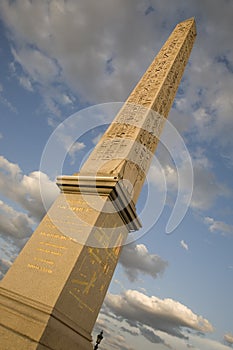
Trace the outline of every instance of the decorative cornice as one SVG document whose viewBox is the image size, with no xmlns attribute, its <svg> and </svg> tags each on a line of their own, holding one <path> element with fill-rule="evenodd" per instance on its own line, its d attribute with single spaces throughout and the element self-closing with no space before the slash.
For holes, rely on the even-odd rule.
<svg viewBox="0 0 233 350">
<path fill-rule="evenodd" d="M 130 231 L 135 231 L 141 228 L 141 224 L 137 216 L 135 206 L 122 180 L 115 176 L 103 176 L 95 175 L 97 176 L 85 175 L 75 175 L 69 176 L 65 175 L 57 177 L 57 184 L 60 189 L 62 193 L 79 193 L 85 195 L 90 195 L 105 196 L 107 195 L 112 202 L 123 221 Z"/>
</svg>

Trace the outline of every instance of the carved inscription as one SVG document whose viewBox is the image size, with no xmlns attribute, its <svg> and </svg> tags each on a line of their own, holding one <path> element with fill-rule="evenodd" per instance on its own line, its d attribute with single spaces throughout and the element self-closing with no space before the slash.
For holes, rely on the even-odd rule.
<svg viewBox="0 0 233 350">
<path fill-rule="evenodd" d="M 57 227 L 51 219 L 47 213 L 37 230 L 38 234 L 38 237 L 35 244 L 33 246 L 33 251 L 31 251 L 31 260 L 27 264 L 27 268 L 28 268 L 36 272 L 43 273 L 52 274 L 56 265 L 67 250 L 68 248 L 66 242 L 71 240 L 71 238 L 60 233 L 59 232 Z"/>
<path fill-rule="evenodd" d="M 130 151 L 130 147 L 131 143 L 130 140 L 129 140 L 122 138 L 116 138 L 112 139 L 112 137 L 110 138 L 105 140 L 101 143 L 99 147 L 97 146 L 93 153 L 91 157 L 92 160 L 101 160 L 105 162 L 106 161 L 113 159 L 121 159 L 126 158 L 129 151 Z"/>
<path fill-rule="evenodd" d="M 35 265 L 37 264 L 32 264 L 28 263 L 28 268 L 33 269 L 37 271 L 44 272 L 50 274 L 53 272 L 52 270 L 43 266 Z"/>
<path fill-rule="evenodd" d="M 180 81 L 176 75 L 182 76 L 186 64 L 194 42 L 195 34 L 195 25 L 193 20 L 188 20 L 177 26 L 144 75 L 136 87 L 131 94 L 126 102 L 144 106 L 155 110 L 166 117 L 170 109 L 170 101 L 173 101 L 176 91 Z M 159 91 L 163 96 L 161 100 L 159 97 L 157 101 L 157 95 Z"/>
<path fill-rule="evenodd" d="M 106 292 L 115 268 L 121 248 L 122 247 L 118 246 L 113 248 L 104 248 L 106 249 L 91 247 L 85 247 L 83 252 L 82 261 L 79 266 L 78 270 L 73 273 L 71 280 L 71 286 L 69 293 L 79 305 L 79 308 L 84 309 L 89 312 L 93 313 L 97 312 L 100 306 L 96 300 L 102 300 Z M 124 235 L 120 235 L 118 238 L 120 242 Z"/>
<path fill-rule="evenodd" d="M 71 279 L 71 284 L 72 286 L 69 292 L 75 299 L 78 303 L 80 308 L 82 309 L 84 308 L 93 313 L 98 306 L 96 303 L 96 297 L 98 301 L 106 286 L 106 279 L 101 278 L 103 274 L 110 270 L 110 267 L 105 253 L 106 249 L 100 249 L 96 248 L 86 247 L 85 250 L 85 254 L 77 272 L 75 273 L 75 277 Z M 93 295 L 93 297 L 90 296 Z"/>
<path fill-rule="evenodd" d="M 89 196 L 86 199 L 81 196 L 83 195 L 71 194 L 63 194 L 58 197 L 56 202 L 56 206 L 50 210 L 49 215 L 51 220 L 58 230 L 63 234 L 73 240 L 84 243 L 92 229 L 93 223 L 94 218 L 98 216 L 99 212 L 95 209 L 96 205 L 96 200 L 93 199 L 94 196 Z M 40 247 L 40 249 L 50 249 L 47 245 L 46 247 Z M 61 255 L 61 249 L 57 252 Z M 93 205 L 93 207 L 90 206 Z"/>
<path fill-rule="evenodd" d="M 115 268 L 117 263 L 122 246 L 127 236 L 128 231 L 117 212 L 114 217 L 106 213 L 101 213 L 99 218 L 98 227 L 94 227 L 87 244 L 84 248 L 80 257 L 80 263 L 76 269 L 74 270 L 70 279 L 70 288 L 69 293 L 78 304 L 79 307 L 86 310 L 86 312 L 96 313 L 100 306 L 96 300 L 102 300 L 106 292 Z M 93 246 L 88 246 L 90 241 L 95 244 Z M 114 243 L 115 246 L 109 247 Z"/>
<path fill-rule="evenodd" d="M 146 172 L 151 161 L 159 139 L 166 118 L 171 107 L 179 84 L 193 45 L 196 34 L 194 18 L 178 24 L 173 32 L 128 98 L 125 104 L 119 112 L 99 143 L 82 168 L 81 173 L 87 171 L 97 173 L 116 173 L 128 179 L 130 178 L 128 170 L 132 171 L 132 167 L 125 163 L 135 163 L 134 169 L 137 173 L 133 175 L 133 182 L 137 184 L 134 200 L 136 200 L 140 191 L 143 181 L 142 173 Z"/>
</svg>

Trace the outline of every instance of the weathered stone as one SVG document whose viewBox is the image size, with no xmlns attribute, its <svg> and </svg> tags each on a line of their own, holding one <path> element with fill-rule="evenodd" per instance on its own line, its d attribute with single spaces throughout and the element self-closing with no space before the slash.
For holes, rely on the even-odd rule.
<svg viewBox="0 0 233 350">
<path fill-rule="evenodd" d="M 138 229 L 140 225 L 134 208 L 163 127 L 164 121 L 168 114 L 194 42 L 196 33 L 194 19 L 179 23 L 128 99 L 78 174 L 71 176 L 62 176 L 57 179 L 61 193 L 37 228 L 1 283 L 0 292 L 0 328 L 1 350 L 77 350 L 92 350 L 91 333 L 110 282 L 120 254 L 121 249 L 129 231 Z"/>
</svg>

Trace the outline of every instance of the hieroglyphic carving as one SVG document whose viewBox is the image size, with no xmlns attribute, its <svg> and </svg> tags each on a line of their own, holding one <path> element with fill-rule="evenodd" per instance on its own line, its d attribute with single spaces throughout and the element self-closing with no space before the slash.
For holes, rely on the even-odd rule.
<svg viewBox="0 0 233 350">
<path fill-rule="evenodd" d="M 185 67 L 187 63 L 194 41 L 196 32 L 194 19 L 190 19 L 177 25 L 175 29 L 154 60 L 144 75 L 127 100 L 126 103 L 131 103 L 153 109 L 166 117 L 170 109 L 170 105 L 169 101 L 173 100 L 175 94 Z M 158 92 L 160 92 L 161 100 L 156 100 Z M 163 108 L 161 108 L 161 103 L 164 103 Z"/>
<path fill-rule="evenodd" d="M 178 24 L 156 57 L 126 101 L 124 105 L 82 168 L 81 173 L 90 172 L 103 174 L 104 173 L 113 173 L 124 178 L 129 179 L 131 175 L 127 174 L 127 169 L 134 168 L 133 182 L 137 187 L 134 191 L 134 201 L 136 201 L 140 192 L 147 170 L 151 161 L 158 142 L 164 123 L 172 104 L 179 84 L 193 45 L 196 34 L 195 22 L 193 18 Z M 133 166 L 127 166 L 126 162 L 136 164 Z"/>
<path fill-rule="evenodd" d="M 112 138 L 104 140 L 99 147 L 94 150 L 92 156 L 92 160 L 102 160 L 104 164 L 107 160 L 116 159 L 125 159 L 130 149 L 130 140 L 129 140 L 117 137 L 119 138 L 112 139 Z"/>
</svg>

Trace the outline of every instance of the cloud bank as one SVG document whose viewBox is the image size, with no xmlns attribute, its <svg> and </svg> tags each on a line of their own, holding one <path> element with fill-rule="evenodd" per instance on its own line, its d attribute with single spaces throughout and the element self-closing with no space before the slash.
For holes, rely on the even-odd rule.
<svg viewBox="0 0 233 350">
<path fill-rule="evenodd" d="M 208 320 L 192 312 L 189 308 L 182 304 L 171 299 L 160 299 L 154 296 L 148 296 L 135 290 L 128 290 L 120 295 L 107 294 L 104 305 L 107 309 L 107 312 L 113 313 L 118 320 L 125 321 L 132 327 L 139 328 L 142 334 L 146 334 L 150 337 L 152 337 L 152 332 L 160 331 L 182 339 L 188 339 L 183 330 L 183 329 L 187 328 L 205 333 L 213 331 L 213 327 Z M 158 338 L 154 337 L 154 343 L 156 338 L 158 343 L 159 342 Z M 151 331 L 148 331 L 147 327 L 151 327 Z"/>
</svg>

